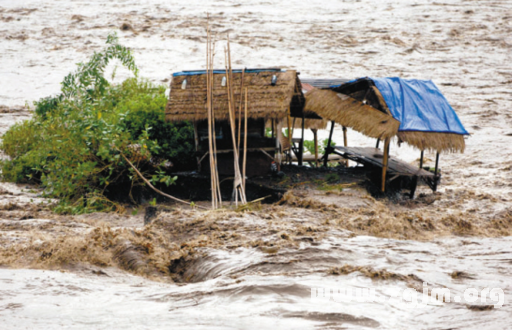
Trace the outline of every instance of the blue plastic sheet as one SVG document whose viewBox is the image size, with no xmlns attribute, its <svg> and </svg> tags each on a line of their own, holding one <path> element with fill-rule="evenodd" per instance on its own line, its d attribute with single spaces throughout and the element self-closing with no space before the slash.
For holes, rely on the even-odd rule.
<svg viewBox="0 0 512 330">
<path fill-rule="evenodd" d="M 429 132 L 452 133 L 467 135 L 469 134 L 465 129 L 454 110 L 437 87 L 432 81 L 428 80 L 402 79 L 397 77 L 390 78 L 368 78 L 373 81 L 383 97 L 394 118 L 400 122 L 399 131 L 414 131 Z"/>
</svg>

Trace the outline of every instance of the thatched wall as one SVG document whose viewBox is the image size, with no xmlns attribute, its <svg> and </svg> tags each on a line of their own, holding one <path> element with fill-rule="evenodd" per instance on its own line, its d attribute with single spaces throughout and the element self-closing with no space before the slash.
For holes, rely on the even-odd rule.
<svg viewBox="0 0 512 330">
<path fill-rule="evenodd" d="M 351 128 L 373 138 L 384 138 L 391 137 L 397 134 L 400 123 L 395 119 L 389 115 L 346 95 L 337 93 L 333 91 L 316 89 L 309 92 L 305 95 L 306 99 L 304 112 L 314 112 L 326 120 L 331 121 L 333 120 L 340 125 Z"/>
<path fill-rule="evenodd" d="M 449 133 L 428 132 L 408 131 L 402 131 L 397 134 L 400 141 L 405 142 L 421 150 L 427 150 L 441 152 L 459 152 L 463 153 L 465 148 L 465 143 L 464 136 L 459 134 Z"/>
<path fill-rule="evenodd" d="M 244 72 L 244 89 L 248 87 L 248 114 L 249 118 L 281 119 L 287 117 L 290 107 L 302 110 L 303 102 L 303 95 L 301 89 L 296 86 L 299 82 L 296 71 L 290 70 L 283 72 L 274 71 L 254 72 Z M 179 121 L 186 120 L 195 121 L 207 119 L 207 106 L 206 97 L 207 91 L 206 74 L 179 76 L 172 77 L 170 98 L 166 107 L 166 120 L 173 121 Z M 227 87 L 221 87 L 222 79 L 227 75 L 223 74 L 214 74 L 213 90 L 214 114 L 217 120 L 229 120 Z M 240 90 L 242 73 L 233 73 L 234 103 L 237 109 L 236 113 L 238 117 L 238 107 L 240 103 Z M 271 85 L 272 75 L 278 76 L 275 86 Z M 186 89 L 182 89 L 182 82 L 187 79 Z M 244 104 L 243 100 L 242 105 L 242 115 Z"/>
</svg>

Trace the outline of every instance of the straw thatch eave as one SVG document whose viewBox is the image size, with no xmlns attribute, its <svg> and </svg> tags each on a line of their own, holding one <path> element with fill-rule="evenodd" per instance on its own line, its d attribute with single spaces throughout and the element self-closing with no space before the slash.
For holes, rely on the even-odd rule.
<svg viewBox="0 0 512 330">
<path fill-rule="evenodd" d="M 304 112 L 314 112 L 324 119 L 330 121 L 334 121 L 342 126 L 349 127 L 362 133 L 367 136 L 380 139 L 389 138 L 397 134 L 400 123 L 391 116 L 344 94 L 340 94 L 330 90 L 323 90 L 317 89 L 309 92 L 305 95 L 306 99 Z"/>
<path fill-rule="evenodd" d="M 451 133 L 428 132 L 412 131 L 401 131 L 397 134 L 400 142 L 404 142 L 420 150 L 426 150 L 443 153 L 454 153 L 458 152 L 463 153 L 465 149 L 465 141 L 463 135 Z"/>
<path fill-rule="evenodd" d="M 296 70 L 278 71 L 248 72 L 244 73 L 244 80 L 243 87 L 248 89 L 248 117 L 255 119 L 261 118 L 266 119 L 282 119 L 288 116 L 291 107 L 298 107 L 302 108 L 303 104 L 298 104 L 303 97 L 302 92 L 296 85 L 298 81 Z M 185 120 L 196 121 L 207 119 L 207 110 L 206 95 L 207 91 L 206 74 L 197 74 L 199 75 L 177 76 L 172 78 L 170 97 L 166 107 L 166 121 L 181 121 Z M 215 120 L 229 120 L 227 88 L 222 86 L 222 79 L 226 76 L 225 73 L 215 73 L 213 80 L 213 103 Z M 233 73 L 233 81 L 234 103 L 237 109 L 235 117 L 238 117 L 238 108 L 240 100 L 242 73 Z M 271 82 L 274 75 L 277 79 L 276 84 L 272 86 Z M 182 89 L 182 84 L 186 78 L 186 89 Z"/>
</svg>

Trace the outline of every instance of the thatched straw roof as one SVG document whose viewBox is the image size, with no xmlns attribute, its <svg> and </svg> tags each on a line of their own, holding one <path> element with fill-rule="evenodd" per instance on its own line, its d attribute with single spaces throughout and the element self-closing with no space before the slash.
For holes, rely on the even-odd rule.
<svg viewBox="0 0 512 330">
<path fill-rule="evenodd" d="M 359 101 L 349 96 L 329 90 L 314 89 L 306 94 L 306 102 L 304 110 L 306 113 L 313 112 L 317 114 L 327 121 L 334 121 L 343 126 L 351 128 L 373 138 L 384 138 L 391 137 L 397 134 L 400 123 L 391 116 Z"/>
<path fill-rule="evenodd" d="M 244 73 L 244 89 L 248 87 L 248 114 L 249 118 L 280 119 L 287 117 L 290 110 L 292 115 L 297 115 L 302 112 L 304 99 L 296 71 L 292 70 L 283 71 L 275 70 L 249 70 Z M 207 91 L 206 74 L 202 73 L 187 75 L 174 75 L 171 84 L 170 98 L 166 107 L 166 120 L 173 121 L 181 121 L 186 120 L 195 121 L 207 119 L 207 108 L 206 95 Z M 222 86 L 222 81 L 226 74 L 222 71 L 215 71 L 214 76 L 213 89 L 214 113 L 216 120 L 229 120 L 227 88 Z M 240 102 L 240 89 L 242 77 L 241 70 L 233 71 L 234 102 L 237 110 Z M 274 75 L 277 79 L 275 85 L 270 84 Z M 182 89 L 182 84 L 186 78 L 186 89 Z"/>
<path fill-rule="evenodd" d="M 459 134 L 449 133 L 428 132 L 410 131 L 402 131 L 397 133 L 399 141 L 408 143 L 408 144 L 421 150 L 428 150 L 438 152 L 459 152 L 463 153 L 465 149 L 465 143 L 464 136 Z"/>
</svg>

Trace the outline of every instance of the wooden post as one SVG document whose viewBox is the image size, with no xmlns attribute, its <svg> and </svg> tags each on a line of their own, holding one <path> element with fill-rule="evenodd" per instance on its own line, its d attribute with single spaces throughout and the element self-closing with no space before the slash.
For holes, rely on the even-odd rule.
<svg viewBox="0 0 512 330">
<path fill-rule="evenodd" d="M 342 128 L 343 131 L 344 145 L 346 147 L 348 146 L 347 131 L 347 129 L 344 125 Z M 348 167 L 348 161 L 346 158 L 344 162 L 345 163 L 345 167 Z"/>
<path fill-rule="evenodd" d="M 298 165 L 301 166 L 303 165 L 304 144 L 304 137 L 305 119 L 305 115 L 303 111 L 302 116 L 302 126 L 301 131 L 302 129 L 302 134 L 300 142 L 299 151 L 299 156 Z"/>
<path fill-rule="evenodd" d="M 288 111 L 287 123 L 288 127 L 288 137 L 287 137 L 289 141 L 289 148 L 288 152 L 289 158 L 288 157 L 289 165 L 293 164 L 292 163 L 292 147 L 291 149 L 292 141 L 292 134 L 291 125 L 290 108 Z"/>
<path fill-rule="evenodd" d="M 378 149 L 379 148 L 380 140 L 381 139 L 377 139 L 376 146 L 375 148 Z"/>
<path fill-rule="evenodd" d="M 196 152 L 200 151 L 199 150 L 199 140 L 197 123 L 195 120 L 193 123 L 194 128 L 194 132 L 195 148 Z M 200 157 L 199 155 L 196 157 L 197 161 L 197 167 L 199 173 L 201 170 L 201 166 Z"/>
<path fill-rule="evenodd" d="M 413 199 L 418 184 L 418 180 L 419 180 L 418 176 L 414 176 L 412 180 L 410 192 L 410 199 Z M 424 155 L 424 150 L 422 150 L 420 156 L 419 169 L 422 169 L 423 167 Z"/>
<path fill-rule="evenodd" d="M 438 175 L 439 156 L 440 155 L 438 151 L 436 154 L 435 170 L 434 174 L 435 174 L 434 190 L 434 192 L 437 191 Z"/>
<path fill-rule="evenodd" d="M 390 138 L 386 138 L 385 140 L 384 149 L 383 154 L 384 152 L 383 159 L 382 177 L 382 181 L 381 190 L 383 192 L 385 192 L 386 176 L 387 169 L 388 167 L 389 147 L 390 142 Z"/>
<path fill-rule="evenodd" d="M 335 121 L 331 121 L 331 128 L 328 140 L 328 143 L 325 150 L 324 157 L 324 167 L 327 167 L 328 161 L 328 157 L 330 153 L 333 132 L 334 130 Z"/>
<path fill-rule="evenodd" d="M 318 167 L 318 142 L 317 129 L 311 129 L 313 133 L 314 137 L 315 155 L 315 167 Z"/>
</svg>

